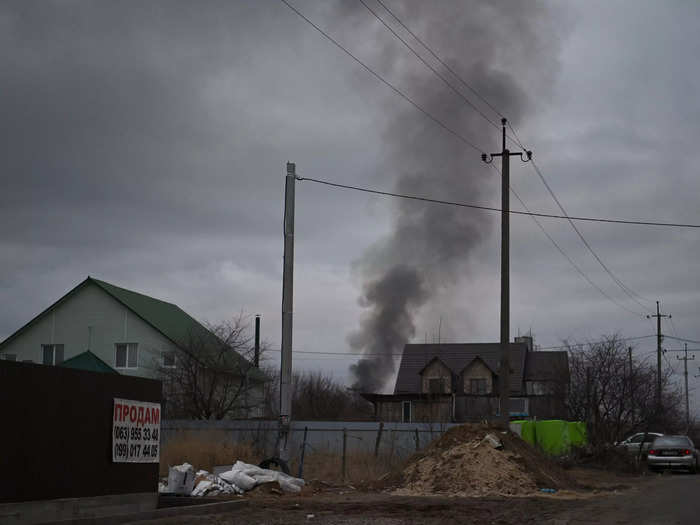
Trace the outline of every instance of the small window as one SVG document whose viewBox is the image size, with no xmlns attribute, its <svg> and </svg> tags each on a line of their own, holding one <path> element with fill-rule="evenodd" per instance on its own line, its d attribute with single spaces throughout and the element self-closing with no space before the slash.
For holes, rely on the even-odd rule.
<svg viewBox="0 0 700 525">
<path fill-rule="evenodd" d="M 175 352 L 173 351 L 163 351 L 162 354 L 163 363 L 163 367 L 168 368 L 173 368 L 176 366 L 175 361 Z"/>
<path fill-rule="evenodd" d="M 444 393 L 444 388 L 445 382 L 444 378 L 430 378 L 428 381 L 429 393 L 434 394 L 439 394 Z"/>
<path fill-rule="evenodd" d="M 4 360 L 11 361 L 17 361 L 17 355 L 15 354 L 4 354 L 3 357 Z"/>
<path fill-rule="evenodd" d="M 44 365 L 58 365 L 63 362 L 64 358 L 64 344 L 46 344 L 42 345 L 43 359 L 42 361 Z"/>
<path fill-rule="evenodd" d="M 470 379 L 470 394 L 481 395 L 486 394 L 486 378 L 477 378 L 475 379 Z"/>
<path fill-rule="evenodd" d="M 117 343 L 115 346 L 115 368 L 138 368 L 138 343 Z"/>
<path fill-rule="evenodd" d="M 637 434 L 630 439 L 630 443 L 641 443 L 643 439 L 644 435 L 642 434 Z"/>
<path fill-rule="evenodd" d="M 406 423 L 410 423 L 411 421 L 411 402 L 409 401 L 403 401 L 402 404 L 402 422 Z"/>
</svg>

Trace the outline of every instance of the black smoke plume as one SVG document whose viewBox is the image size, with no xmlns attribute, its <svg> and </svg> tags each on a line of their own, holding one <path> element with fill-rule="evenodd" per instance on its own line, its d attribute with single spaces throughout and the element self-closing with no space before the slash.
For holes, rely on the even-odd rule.
<svg viewBox="0 0 700 525">
<path fill-rule="evenodd" d="M 355 264 L 355 269 L 364 284 L 360 304 L 367 309 L 358 329 L 347 337 L 352 348 L 367 355 L 351 367 L 355 388 L 365 392 L 381 391 L 396 370 L 394 357 L 415 334 L 415 321 L 422 307 L 439 298 L 440 293 L 455 285 L 467 271 L 476 247 L 490 234 L 500 218 L 479 211 L 397 199 L 391 235 L 372 246 Z M 539 2 L 450 1 L 432 2 L 384 1 L 387 5 L 480 94 L 516 125 L 534 105 L 525 93 L 545 94 L 557 68 L 557 41 L 552 11 Z M 474 203 L 495 203 L 500 186 L 497 172 L 482 165 L 479 153 L 430 121 L 408 103 L 392 101 L 387 106 L 387 120 L 383 137 L 384 156 L 383 171 L 394 178 L 396 192 Z M 353 30 L 347 37 L 362 35 L 377 43 L 370 63 L 441 121 L 488 152 L 500 151 L 500 131 L 478 114 L 402 47 L 360 3 L 343 2 L 341 12 Z M 455 86 L 498 125 L 501 118 L 430 57 L 417 43 L 402 31 L 403 36 Z M 367 1 L 389 24 L 393 20 L 377 3 Z"/>
</svg>

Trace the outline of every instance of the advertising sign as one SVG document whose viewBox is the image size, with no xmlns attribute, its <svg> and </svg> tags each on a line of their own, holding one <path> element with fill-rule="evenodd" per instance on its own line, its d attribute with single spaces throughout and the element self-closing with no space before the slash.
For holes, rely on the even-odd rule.
<svg viewBox="0 0 700 525">
<path fill-rule="evenodd" d="M 144 402 L 114 398 L 113 422 L 112 435 L 112 462 L 149 463 L 159 463 L 160 415 L 161 404 L 157 403 Z"/>
</svg>

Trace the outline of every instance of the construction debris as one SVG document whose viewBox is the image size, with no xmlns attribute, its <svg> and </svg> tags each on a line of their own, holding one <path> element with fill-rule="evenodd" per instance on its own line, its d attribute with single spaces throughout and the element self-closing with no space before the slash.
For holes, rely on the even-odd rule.
<svg viewBox="0 0 700 525">
<path fill-rule="evenodd" d="M 237 461 L 229 471 L 222 472 L 218 475 L 201 470 L 195 474 L 193 466 L 187 463 L 170 468 L 167 484 L 160 482 L 159 487 L 159 492 L 195 496 L 215 496 L 225 494 L 242 494 L 264 484 L 276 482 L 282 491 L 292 493 L 299 493 L 305 484 L 303 479 L 293 477 L 278 471 L 267 469 Z"/>
</svg>

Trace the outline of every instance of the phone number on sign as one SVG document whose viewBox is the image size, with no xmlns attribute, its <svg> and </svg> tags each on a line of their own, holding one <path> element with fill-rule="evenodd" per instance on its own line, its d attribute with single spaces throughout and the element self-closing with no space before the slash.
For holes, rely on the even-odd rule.
<svg viewBox="0 0 700 525">
<path fill-rule="evenodd" d="M 140 444 L 114 443 L 114 457 L 121 458 L 139 458 L 158 457 L 158 445 L 154 444 L 150 444 L 142 445 Z"/>
<path fill-rule="evenodd" d="M 138 441 L 142 440 L 149 441 L 149 440 L 158 441 L 159 437 L 159 432 L 158 428 L 150 429 L 152 428 L 139 428 L 123 426 L 114 426 L 114 439 L 127 440 L 134 441 L 138 440 Z"/>
</svg>

